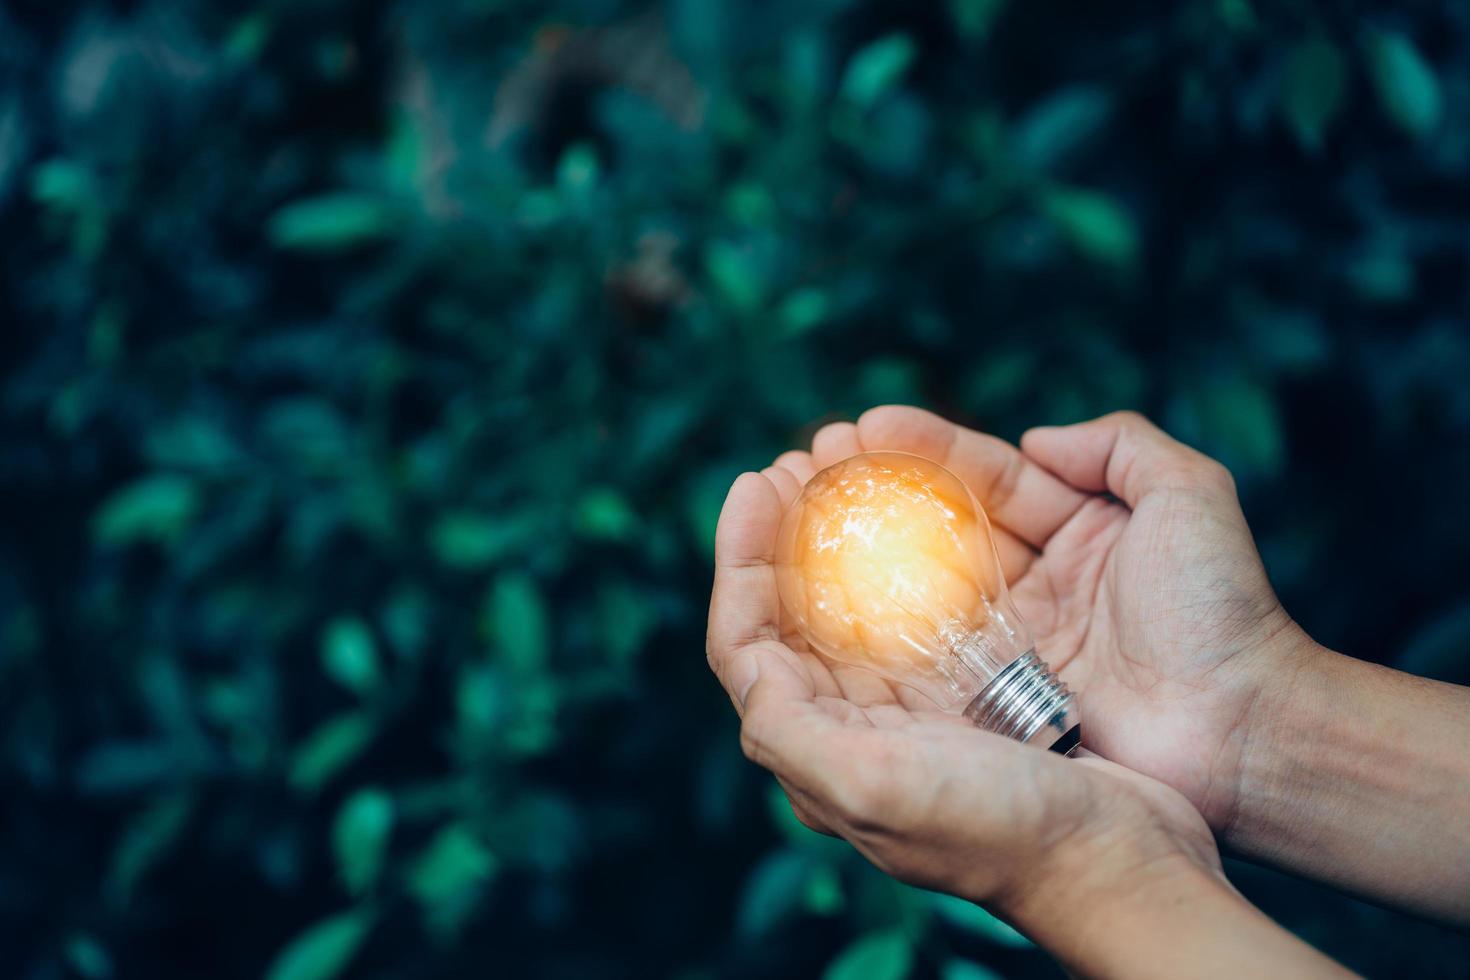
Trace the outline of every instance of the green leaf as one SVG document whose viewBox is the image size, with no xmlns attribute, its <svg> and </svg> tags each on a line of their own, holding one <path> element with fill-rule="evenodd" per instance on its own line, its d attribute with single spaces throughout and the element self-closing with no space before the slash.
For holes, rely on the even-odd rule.
<svg viewBox="0 0 1470 980">
<path fill-rule="evenodd" d="M 777 311 L 777 318 L 783 328 L 783 333 L 789 337 L 801 335 L 819 326 L 828 318 L 830 303 L 826 293 L 814 288 L 803 288 L 794 291 L 783 300 Z"/>
<path fill-rule="evenodd" d="M 856 397 L 855 411 L 860 406 L 865 406 L 889 403 L 913 403 L 922 401 L 923 382 L 924 374 L 922 366 L 917 361 L 892 357 L 877 357 L 863 364 L 851 382 L 850 390 Z"/>
<path fill-rule="evenodd" d="M 746 940 L 759 938 L 800 910 L 812 864 L 809 856 L 789 849 L 784 849 L 765 858 L 751 873 L 741 897 L 737 922 L 737 933 Z"/>
<path fill-rule="evenodd" d="M 577 502 L 575 520 L 578 531 L 584 536 L 595 539 L 619 541 L 627 540 L 636 530 L 639 523 L 638 516 L 624 496 L 612 488 L 604 487 L 596 487 L 585 490 Z"/>
<path fill-rule="evenodd" d="M 1003 980 L 1001 975 L 981 965 L 958 959 L 950 959 L 940 968 L 940 980 Z"/>
<path fill-rule="evenodd" d="M 378 197 L 352 192 L 335 192 L 296 201 L 277 210 L 270 218 L 268 229 L 270 240 L 279 248 L 315 251 L 329 251 L 347 248 L 382 238 L 393 230 L 395 223 L 392 210 Z"/>
<path fill-rule="evenodd" d="M 423 194 L 422 179 L 426 171 L 427 141 L 419 113 L 402 106 L 391 114 L 387 129 L 387 138 L 382 153 L 385 180 L 390 187 L 402 193 Z"/>
<path fill-rule="evenodd" d="M 1416 284 L 1416 271 L 1413 263 L 1400 249 L 1390 246 L 1379 246 L 1370 248 L 1347 262 L 1346 276 L 1356 294 L 1366 301 L 1388 303 L 1403 301 L 1413 296 Z"/>
<path fill-rule="evenodd" d="M 912 964 L 912 947 L 907 937 L 900 931 L 891 930 L 866 934 L 844 949 L 823 973 L 823 980 L 901 980 L 908 975 Z"/>
<path fill-rule="evenodd" d="M 93 536 L 103 546 L 119 546 L 141 541 L 174 542 L 193 520 L 199 508 L 199 495 L 195 484 L 186 477 L 174 474 L 160 473 L 138 480 L 113 493 L 101 506 L 93 519 Z"/>
<path fill-rule="evenodd" d="M 480 626 L 481 634 L 493 647 L 500 663 L 515 673 L 523 675 L 535 673 L 542 669 L 547 659 L 550 645 L 550 616 L 534 577 L 521 572 L 504 572 L 490 585 L 483 607 Z"/>
<path fill-rule="evenodd" d="M 596 149 L 588 143 L 574 143 L 564 152 L 558 164 L 557 173 L 558 184 L 565 190 L 577 193 L 584 192 L 594 186 L 598 178 L 600 168 Z"/>
<path fill-rule="evenodd" d="M 185 827 L 193 806 L 192 796 L 182 793 L 176 793 L 162 798 L 144 809 L 127 823 L 114 847 L 106 880 L 105 891 L 110 901 L 122 908 L 128 904 L 139 882 L 167 853 Z"/>
<path fill-rule="evenodd" d="M 227 61 L 238 62 L 250 62 L 256 60 L 263 50 L 270 37 L 272 26 L 270 19 L 262 11 L 257 11 L 238 20 L 228 34 L 223 45 L 223 53 Z"/>
<path fill-rule="evenodd" d="M 829 916 L 839 913 L 847 904 L 840 877 L 831 865 L 823 863 L 815 866 L 807 879 L 803 897 L 803 906 L 814 915 Z"/>
<path fill-rule="evenodd" d="M 350 894 L 360 896 L 370 888 L 379 875 L 394 821 L 393 799 L 381 789 L 369 787 L 357 791 L 342 804 L 334 822 L 332 840 L 339 873 Z"/>
<path fill-rule="evenodd" d="M 70 935 L 65 941 L 64 952 L 68 963 L 80 974 L 90 980 L 106 980 L 114 974 L 112 962 L 104 947 L 92 935 L 78 932 Z"/>
<path fill-rule="evenodd" d="M 1442 114 L 1442 97 L 1439 83 L 1434 71 L 1409 38 L 1397 32 L 1374 32 L 1367 40 L 1368 65 L 1380 105 L 1391 121 L 1412 136 L 1423 137 L 1436 127 Z"/>
<path fill-rule="evenodd" d="M 356 617 L 341 617 L 330 621 L 323 632 L 320 653 L 323 668 L 329 677 L 353 693 L 364 695 L 374 688 L 380 679 L 376 646 L 371 632 L 365 623 Z"/>
<path fill-rule="evenodd" d="M 61 157 L 38 164 L 31 173 L 31 193 L 36 202 L 57 215 L 69 218 L 71 242 L 75 254 L 89 260 L 96 258 L 106 243 L 108 211 L 92 173 L 82 164 Z M 4 181 L 12 161 L 6 159 L 10 154 L 0 149 L 0 182 Z M 4 143 L 5 129 L 14 127 L 0 114 L 0 146 Z M 17 165 L 22 157 L 13 159 Z"/>
<path fill-rule="evenodd" d="M 505 703 L 508 698 L 502 678 L 498 672 L 481 665 L 466 665 L 460 672 L 455 688 L 455 702 L 460 731 L 468 746 L 478 744 L 501 721 L 506 710 Z"/>
<path fill-rule="evenodd" d="M 1046 171 L 1063 163 L 1103 129 L 1111 116 L 1112 102 L 1106 91 L 1091 85 L 1079 85 L 1060 90 L 1033 107 L 1015 123 L 1011 137 L 1012 156 L 1017 164 L 1031 171 Z"/>
<path fill-rule="evenodd" d="M 601 636 L 601 646 L 609 661 L 619 665 L 630 664 L 642 649 L 649 636 L 658 628 L 659 620 L 657 609 L 646 593 L 620 580 L 613 580 L 602 585 L 598 592 L 598 618 Z"/>
<path fill-rule="evenodd" d="M 748 314 L 758 309 L 764 304 L 766 288 L 763 276 L 754 258 L 749 252 L 726 241 L 714 241 L 705 250 L 705 270 L 717 290 L 737 313 Z"/>
<path fill-rule="evenodd" d="M 324 722 L 309 735 L 295 752 L 290 773 L 290 782 L 304 792 L 314 792 L 355 759 L 368 745 L 376 734 L 376 727 L 372 718 L 365 712 L 353 711 L 338 715 Z"/>
<path fill-rule="evenodd" d="M 352 960 L 373 925 L 373 914 L 365 909 L 354 909 L 315 923 L 288 943 L 277 955 L 266 972 L 266 980 L 330 980 L 340 974 Z"/>
<path fill-rule="evenodd" d="M 461 824 L 451 824 L 440 831 L 418 856 L 409 873 L 408 890 L 422 905 L 427 927 L 440 939 L 454 934 L 473 911 L 483 886 L 496 872 L 499 862 L 468 828 Z"/>
<path fill-rule="evenodd" d="M 1326 133 L 1343 108 L 1347 89 L 1347 62 L 1339 48 L 1325 37 L 1317 36 L 1296 44 L 1289 55 L 1281 92 L 1281 109 L 1302 147 L 1312 152 L 1320 149 Z"/>
<path fill-rule="evenodd" d="M 416 860 L 410 873 L 409 886 L 415 896 L 426 902 L 433 902 L 479 884 L 493 875 L 500 863 L 467 826 L 456 823 L 443 828 L 424 849 Z"/>
<path fill-rule="evenodd" d="M 1216 7 L 1217 15 L 1226 28 L 1235 34 L 1249 34 L 1257 28 L 1259 21 L 1249 0 L 1218 0 Z"/>
<path fill-rule="evenodd" d="M 860 108 L 869 108 L 896 86 L 915 58 L 917 51 L 915 44 L 906 33 L 893 33 L 874 41 L 857 51 L 849 61 L 841 85 L 841 92 L 844 98 Z"/>
<path fill-rule="evenodd" d="M 1248 475 L 1276 473 L 1284 462 L 1285 453 L 1281 423 L 1274 397 L 1268 389 L 1244 376 L 1231 376 L 1197 385 L 1182 393 L 1178 411 L 1182 432 L 1237 473 Z"/>
<path fill-rule="evenodd" d="M 405 587 L 396 590 L 390 597 L 382 611 L 380 623 L 391 647 L 396 654 L 406 659 L 416 658 L 422 651 L 430 636 L 430 602 L 422 590 L 412 587 Z"/>
<path fill-rule="evenodd" d="M 97 746 L 86 753 L 76 765 L 75 780 L 78 789 L 85 794 L 96 795 L 134 792 L 179 779 L 187 760 L 179 743 L 160 738 L 110 741 Z"/>
<path fill-rule="evenodd" d="M 1470 663 L 1464 652 L 1470 649 L 1470 602 L 1437 614 L 1419 627 L 1405 646 L 1397 664 L 1400 669 L 1415 674 L 1462 685 L 1470 682 Z"/>
<path fill-rule="evenodd" d="M 512 721 L 504 733 L 504 742 L 514 752 L 527 755 L 543 752 L 554 744 L 557 736 L 555 723 L 557 709 L 560 699 L 560 686 L 557 679 L 550 675 L 528 675 L 521 678 L 514 688 L 515 709 Z"/>
<path fill-rule="evenodd" d="M 449 568 L 470 571 L 486 568 L 520 548 L 531 537 L 531 527 L 523 520 L 509 520 L 474 511 L 451 511 L 439 516 L 429 528 L 429 546 L 440 562 Z"/>
<path fill-rule="evenodd" d="M 976 904 L 957 897 L 938 893 L 928 893 L 935 913 L 950 924 L 1000 945 L 1016 948 L 1027 948 L 1033 946 L 1029 939 Z"/>
<path fill-rule="evenodd" d="M 1057 186 L 1045 191 L 1041 198 L 1041 208 L 1078 251 L 1100 263 L 1116 267 L 1132 266 L 1139 248 L 1138 235 L 1132 216 L 1122 205 L 1108 195 L 1083 189 Z"/>
<path fill-rule="evenodd" d="M 981 417 L 991 417 L 1020 408 L 1034 388 L 1038 378 L 1042 376 L 1039 352 L 1031 348 L 995 348 L 965 375 L 960 389 L 964 407 L 972 414 Z"/>
<path fill-rule="evenodd" d="M 966 40 L 973 43 L 983 40 L 988 35 L 995 20 L 1005 7 L 1007 0 L 949 0 L 948 5 L 951 17 L 959 34 Z"/>
<path fill-rule="evenodd" d="M 764 185 L 753 182 L 741 182 L 732 187 L 724 196 L 724 206 L 734 220 L 744 225 L 757 226 L 770 224 L 779 212 L 775 200 L 768 189 Z"/>
<path fill-rule="evenodd" d="M 80 211 L 95 201 L 95 189 L 91 173 L 82 165 L 74 161 L 58 158 L 37 164 L 31 174 L 31 194 L 38 203 L 63 211 Z"/>
<path fill-rule="evenodd" d="M 226 432 L 209 419 L 194 415 L 186 415 L 150 430 L 145 439 L 145 448 L 150 460 L 158 466 L 209 472 L 221 471 L 240 460 L 239 450 Z"/>
<path fill-rule="evenodd" d="M 309 465 L 327 471 L 337 471 L 344 467 L 353 453 L 353 432 L 349 423 L 335 405 L 326 399 L 312 396 L 299 396 L 279 399 L 269 404 L 260 420 L 260 430 L 264 438 L 282 451 Z"/>
</svg>

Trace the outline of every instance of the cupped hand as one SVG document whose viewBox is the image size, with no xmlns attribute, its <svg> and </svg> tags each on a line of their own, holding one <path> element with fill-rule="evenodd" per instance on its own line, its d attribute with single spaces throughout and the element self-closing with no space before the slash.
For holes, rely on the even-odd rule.
<svg viewBox="0 0 1470 980">
<path fill-rule="evenodd" d="M 742 718 L 742 746 L 749 757 L 776 774 L 805 824 L 846 838 L 879 867 L 902 880 L 986 903 L 1025 926 L 1028 907 L 1046 906 L 1049 917 L 1057 914 L 1059 896 L 1082 900 L 1092 887 L 1102 890 L 1182 865 L 1218 877 L 1218 856 L 1208 826 L 1179 793 L 1100 758 L 1069 759 L 981 731 L 959 717 L 923 708 L 923 700 L 858 669 L 829 666 L 792 637 L 782 637 L 773 553 L 783 506 L 793 500 L 812 464 L 802 455 L 760 474 L 744 474 L 730 490 L 717 530 L 715 583 L 709 618 L 707 656 Z"/>
<path fill-rule="evenodd" d="M 1279 679 L 1316 649 L 1284 611 L 1271 588 L 1239 506 L 1232 479 L 1224 466 L 1171 438 L 1137 413 L 1118 413 L 1074 426 L 1034 429 L 1024 435 L 1020 450 L 1001 439 L 964 428 L 915 407 L 885 406 L 865 413 L 857 423 L 834 423 L 817 432 L 811 451 L 786 453 L 768 474 L 791 491 L 814 472 L 860 451 L 901 450 L 935 459 L 964 480 L 988 512 L 1015 604 L 1036 633 L 1038 652 L 1081 696 L 1084 744 L 1089 750 L 1179 790 L 1217 831 L 1227 832 L 1238 808 L 1241 769 L 1257 721 L 1255 709 L 1273 671 Z"/>
</svg>

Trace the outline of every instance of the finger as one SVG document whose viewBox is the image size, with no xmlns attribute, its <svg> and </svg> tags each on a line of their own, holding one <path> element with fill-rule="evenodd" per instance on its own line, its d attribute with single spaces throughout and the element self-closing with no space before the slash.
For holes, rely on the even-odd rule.
<svg viewBox="0 0 1470 980">
<path fill-rule="evenodd" d="M 1005 580 L 1009 585 L 1024 575 L 1038 555 L 1036 551 L 1001 525 L 995 523 L 992 527 L 992 536 Z"/>
<path fill-rule="evenodd" d="M 801 636 L 783 602 L 778 611 L 778 633 L 782 641 L 803 656 L 803 660 L 813 672 L 813 680 L 820 691 L 826 690 L 834 693 L 837 689 L 825 667 L 815 670 L 821 662 L 809 654 L 805 638 Z M 783 514 L 799 494 L 801 487 L 796 477 L 788 470 L 780 466 L 772 465 L 761 471 L 777 489 Z"/>
<path fill-rule="evenodd" d="M 826 425 L 817 432 L 813 438 L 811 455 L 813 463 L 818 470 L 863 452 L 858 436 L 857 426 L 850 422 L 834 422 Z"/>
<path fill-rule="evenodd" d="M 871 727 L 872 723 L 864 709 L 855 704 L 850 700 L 840 695 L 826 696 L 819 694 L 814 700 L 818 707 L 845 725 L 858 725 Z"/>
<path fill-rule="evenodd" d="M 781 513 L 779 494 L 769 479 L 755 472 L 741 475 L 731 487 L 717 524 L 715 544 L 715 574 L 708 622 L 707 655 L 711 666 L 723 681 L 730 656 L 748 644 L 779 638 L 779 608 L 773 554 Z"/>
<path fill-rule="evenodd" d="M 961 427 L 927 411 L 905 405 L 880 406 L 865 412 L 856 425 L 863 450 L 890 449 L 914 453 L 941 462 L 967 484 L 993 521 L 1032 548 L 1040 549 L 1088 498 L 1027 458 L 1020 450 L 1000 438 Z"/>
<path fill-rule="evenodd" d="M 750 760 L 789 780 L 804 791 L 818 794 L 825 782 L 833 732 L 841 730 L 841 723 L 817 706 L 809 677 L 800 671 L 794 655 L 773 643 L 758 643 L 739 652 L 729 668 L 730 687 L 743 707 L 741 741 L 743 750 Z"/>
<path fill-rule="evenodd" d="M 1022 446 L 1025 454 L 1077 489 L 1092 492 L 1108 491 L 1134 508 L 1146 494 L 1161 489 L 1195 489 L 1234 495 L 1233 482 L 1224 467 L 1209 457 L 1173 439 L 1140 414 L 1133 412 L 1119 412 L 1071 426 L 1034 428 L 1023 435 Z"/>
<path fill-rule="evenodd" d="M 802 483 L 788 469 L 772 464 L 761 471 L 762 475 L 767 477 L 777 490 L 783 512 L 792 504 L 802 489 Z"/>
<path fill-rule="evenodd" d="M 811 679 L 815 695 L 819 698 L 841 698 L 841 690 L 826 662 L 816 654 L 810 651 L 793 646 L 788 639 L 787 644 L 794 649 Z"/>
<path fill-rule="evenodd" d="M 863 709 L 866 716 L 873 727 L 887 729 L 900 729 L 910 727 L 914 722 L 914 715 L 906 708 L 897 703 L 872 705 Z"/>
<path fill-rule="evenodd" d="M 790 450 L 777 457 L 773 464 L 790 472 L 798 481 L 803 487 L 816 473 L 817 469 L 809 452 L 798 450 Z"/>
</svg>

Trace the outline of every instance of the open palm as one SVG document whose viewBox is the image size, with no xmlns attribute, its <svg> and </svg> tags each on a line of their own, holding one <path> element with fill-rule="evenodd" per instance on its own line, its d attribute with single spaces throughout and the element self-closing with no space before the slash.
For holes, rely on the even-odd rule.
<svg viewBox="0 0 1470 980">
<path fill-rule="evenodd" d="M 1034 881 L 1037 867 L 1056 861 L 1061 843 L 1069 854 L 1105 849 L 1110 863 L 1123 875 L 1160 864 L 1161 855 L 1219 875 L 1218 855 L 1208 827 L 1184 797 L 1163 784 L 1094 756 L 1073 761 L 979 730 L 961 718 L 931 709 L 922 696 L 859 669 L 827 664 L 792 636 L 782 637 L 773 553 L 782 512 L 801 488 L 800 478 L 782 466 L 738 479 L 727 499 L 716 538 L 717 566 L 709 620 L 708 659 L 743 717 L 742 742 L 749 757 L 776 773 L 800 818 L 811 827 L 846 838 L 881 868 L 904 880 L 1013 910 L 1017 883 Z"/>
<path fill-rule="evenodd" d="M 810 452 L 789 451 L 764 472 L 787 505 L 815 471 L 861 451 L 896 450 L 920 454 L 944 464 L 964 480 L 990 515 L 999 552 L 1017 607 L 1036 632 L 1039 653 L 1082 695 L 1084 746 L 1177 789 L 1218 829 L 1226 828 L 1233 814 L 1238 773 L 1252 709 L 1264 672 L 1301 635 L 1272 592 L 1238 504 L 1229 474 L 1217 463 L 1168 437 L 1141 417 L 1125 412 L 1080 425 L 1031 431 L 1019 449 L 997 438 L 959 427 L 920 409 L 889 406 L 869 411 L 856 423 L 834 423 L 817 432 Z M 857 669 L 829 666 L 787 636 L 825 696 L 839 697 L 880 719 L 922 704 L 922 697 Z"/>
</svg>

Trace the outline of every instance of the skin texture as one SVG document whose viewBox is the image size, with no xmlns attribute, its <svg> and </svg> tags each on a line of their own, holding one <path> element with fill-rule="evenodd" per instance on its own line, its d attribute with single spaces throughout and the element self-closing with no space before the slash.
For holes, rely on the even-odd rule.
<svg viewBox="0 0 1470 980">
<path fill-rule="evenodd" d="M 933 457 L 951 467 L 975 491 L 1003 538 L 1001 549 L 1016 606 L 1037 634 L 1038 651 L 1075 689 L 1086 692 L 1084 738 L 1093 751 L 1180 790 L 1215 830 L 1227 830 L 1236 812 L 1239 775 L 1263 676 L 1311 643 L 1283 610 L 1266 577 L 1225 467 L 1177 442 L 1134 413 L 1120 413 L 1076 426 L 1033 429 L 1023 439 L 1024 454 L 1000 439 L 958 427 L 925 411 L 885 406 L 815 442 L 812 465 L 820 469 L 845 450 L 899 449 Z"/>
<path fill-rule="evenodd" d="M 1180 792 L 1233 852 L 1453 926 L 1470 926 L 1470 819 L 1470 689 L 1418 678 L 1329 651 L 1313 642 L 1283 610 L 1265 574 L 1227 470 L 1133 413 L 1118 413 L 1078 425 L 1030 430 L 1017 447 L 913 408 L 889 406 L 818 431 L 810 454 L 786 453 L 766 475 L 791 492 L 804 475 L 858 451 L 901 450 L 936 458 L 966 482 L 991 516 L 1014 602 L 1036 632 L 1039 651 L 1082 696 L 1085 745 L 1096 753 Z"/>
<path fill-rule="evenodd" d="M 1066 440 L 1042 432 L 1035 450 L 1066 471 L 1066 481 L 1006 445 L 913 409 L 885 408 L 819 431 L 810 452 L 789 452 L 760 474 L 745 474 L 733 485 L 720 521 L 706 652 L 742 718 L 742 745 L 750 758 L 774 772 L 806 825 L 845 838 L 880 868 L 906 881 L 985 903 L 1032 935 L 1075 971 L 1087 975 L 1176 975 L 1186 963 L 1193 975 L 1259 973 L 1267 968 L 1305 975 L 1335 974 L 1336 967 L 1256 913 L 1224 882 L 1211 829 L 1200 812 L 1239 764 L 1238 733 L 1253 704 L 1244 676 L 1289 627 L 1260 570 L 1224 470 L 1197 454 L 1164 466 L 1148 452 L 1163 435 L 1131 415 L 1073 428 Z M 1070 760 L 985 733 L 864 671 L 825 663 L 782 626 L 772 556 L 782 511 L 819 467 L 869 449 L 895 449 L 933 457 L 963 478 L 990 512 L 1006 574 L 1050 661 L 1086 692 L 1089 731 L 1110 732 L 1094 744 L 1114 757 Z M 1169 597 L 1162 609 L 1135 602 L 1120 588 L 1133 575 Z M 1213 807 L 1227 821 L 1235 798 L 1222 792 Z M 1192 578 L 1176 573 L 1180 562 L 1201 566 Z M 1144 946 L 1138 929 L 1166 938 Z M 1112 488 L 1131 508 L 1097 494 Z M 1176 789 L 1152 776 L 1177 775 Z"/>
</svg>

